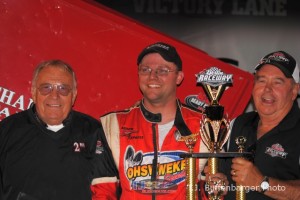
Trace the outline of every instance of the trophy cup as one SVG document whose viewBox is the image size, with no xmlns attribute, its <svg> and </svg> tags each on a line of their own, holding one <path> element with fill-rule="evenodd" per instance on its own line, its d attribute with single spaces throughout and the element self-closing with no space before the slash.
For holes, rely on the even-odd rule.
<svg viewBox="0 0 300 200">
<path fill-rule="evenodd" d="M 200 73 L 196 75 L 197 79 L 197 83 L 202 85 L 210 101 L 210 105 L 205 107 L 205 117 L 200 121 L 201 125 L 200 133 L 203 141 L 209 150 L 209 153 L 193 153 L 193 150 L 189 148 L 190 152 L 186 154 L 180 156 L 186 158 L 187 190 L 187 200 L 195 200 L 195 191 L 196 187 L 195 180 L 195 162 L 196 158 L 208 158 L 208 161 L 211 174 L 216 174 L 218 169 L 217 164 L 218 160 L 216 155 L 220 152 L 223 146 L 226 142 L 228 138 L 229 123 L 224 114 L 224 106 L 219 105 L 219 101 L 224 91 L 226 86 L 232 83 L 232 74 L 226 74 L 216 67 L 211 67 L 211 68 Z M 209 200 L 217 200 L 222 193 L 222 191 L 216 195 L 210 193 Z M 186 145 L 188 146 L 190 138 L 181 137 L 181 140 L 186 142 Z M 223 184 L 219 182 L 215 184 Z M 192 137 L 190 136 L 184 136 L 187 137 Z"/>
<path fill-rule="evenodd" d="M 204 72 L 197 75 L 197 83 L 200 83 L 203 87 L 210 101 L 210 105 L 205 107 L 205 113 L 204 117 L 201 121 L 201 127 L 200 132 L 202 140 L 207 147 L 210 153 L 217 155 L 208 158 L 208 163 L 210 174 L 216 174 L 218 171 L 218 158 L 217 154 L 221 152 L 223 146 L 227 141 L 229 137 L 229 122 L 224 115 L 224 107 L 219 104 L 219 101 L 227 85 L 232 84 L 232 74 L 228 75 L 224 73 L 219 69 L 215 67 L 212 67 Z M 216 195 L 214 192 L 209 194 L 209 200 L 218 200 L 222 194 L 222 182 L 211 180 L 208 184 L 213 186 L 218 190 Z"/>
</svg>

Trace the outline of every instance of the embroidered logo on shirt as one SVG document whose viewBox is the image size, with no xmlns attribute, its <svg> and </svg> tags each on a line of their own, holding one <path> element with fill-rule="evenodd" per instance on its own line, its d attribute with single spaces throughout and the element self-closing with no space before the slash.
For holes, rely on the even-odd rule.
<svg viewBox="0 0 300 200">
<path fill-rule="evenodd" d="M 284 159 L 285 159 L 288 153 L 284 151 L 284 149 L 278 142 L 277 144 L 273 144 L 271 147 L 267 147 L 265 153 L 273 157 L 280 157 Z"/>
<path fill-rule="evenodd" d="M 74 142 L 73 147 L 74 145 L 74 152 L 81 152 L 84 148 L 85 150 L 85 144 L 81 142 Z"/>
<path fill-rule="evenodd" d="M 143 135 L 133 135 L 131 134 L 138 133 L 138 131 L 133 129 L 134 128 L 122 127 L 120 133 L 121 136 L 125 136 L 129 139 L 142 139 L 144 138 Z"/>
<path fill-rule="evenodd" d="M 103 141 L 97 140 L 95 153 L 98 154 L 102 154 L 103 150 L 104 152 L 104 148 L 102 142 Z"/>
</svg>

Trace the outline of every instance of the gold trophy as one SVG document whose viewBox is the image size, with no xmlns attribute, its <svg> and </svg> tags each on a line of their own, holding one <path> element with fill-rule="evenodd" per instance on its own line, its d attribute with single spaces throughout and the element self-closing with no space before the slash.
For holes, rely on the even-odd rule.
<svg viewBox="0 0 300 200">
<path fill-rule="evenodd" d="M 190 151 L 188 154 L 183 154 L 182 157 L 186 158 L 187 190 L 187 200 L 192 200 L 196 199 L 195 194 L 196 185 L 195 180 L 196 174 L 196 170 L 195 162 L 196 158 L 208 158 L 208 161 L 210 169 L 210 173 L 213 174 L 217 173 L 218 169 L 217 164 L 218 160 L 216 156 L 221 150 L 223 146 L 226 142 L 228 138 L 229 123 L 224 114 L 224 107 L 219 104 L 219 100 L 227 85 L 232 84 L 232 74 L 226 74 L 216 67 L 211 67 L 211 68 L 200 73 L 196 75 L 197 79 L 197 83 L 202 85 L 210 101 L 210 105 L 205 107 L 205 117 L 200 121 L 201 125 L 200 133 L 203 141 L 208 148 L 210 152 L 208 153 L 194 153 L 189 147 Z M 217 195 L 210 194 L 209 200 L 217 200 L 222 193 L 222 188 Z M 182 137 L 182 141 L 185 141 L 188 146 L 187 142 L 191 139 Z M 223 183 L 217 181 L 217 185 L 223 186 Z"/>
<path fill-rule="evenodd" d="M 218 171 L 218 158 L 247 157 L 251 157 L 252 153 L 248 152 L 244 152 L 244 146 L 246 139 L 240 137 L 235 141 L 239 147 L 239 152 L 223 152 L 222 149 L 229 137 L 229 121 L 224 113 L 224 107 L 219 104 L 219 101 L 223 93 L 228 86 L 232 85 L 233 74 L 226 74 L 216 67 L 212 67 L 197 74 L 197 84 L 202 85 L 211 104 L 205 106 L 205 114 L 200 122 L 200 133 L 202 141 L 208 148 L 209 152 L 201 153 L 193 153 L 192 149 L 189 153 L 181 154 L 181 157 L 186 158 L 188 163 L 186 169 L 187 178 L 187 200 L 195 200 L 194 196 L 190 195 L 194 190 L 195 187 L 189 187 L 188 186 L 192 181 L 195 181 L 195 158 L 208 158 L 209 174 L 216 174 Z M 225 188 L 225 183 L 221 180 L 208 180 L 208 186 L 210 187 L 208 191 L 210 200 L 220 200 Z M 242 186 L 238 186 L 239 190 L 237 193 L 237 200 L 245 200 L 245 188 Z M 181 138 L 188 145 L 189 138 Z M 194 186 L 196 182 L 192 182 L 192 185 Z"/>
<path fill-rule="evenodd" d="M 224 115 L 224 107 L 219 104 L 219 101 L 227 85 L 232 84 L 232 75 L 224 74 L 219 68 L 213 67 L 200 74 L 197 75 L 197 83 L 200 83 L 203 87 L 210 101 L 210 105 L 205 107 L 205 115 L 201 122 L 201 127 L 200 132 L 202 140 L 212 155 L 213 156 L 208 158 L 208 163 L 210 174 L 216 174 L 218 171 L 218 158 L 217 154 L 221 153 L 223 146 L 227 141 L 229 137 L 229 122 Z M 220 180 L 219 181 L 211 180 L 208 184 L 215 188 L 212 191 L 218 190 L 216 195 L 214 192 L 209 193 L 209 200 L 218 200 L 222 194 L 224 188 L 222 187 L 224 183 Z"/>
</svg>

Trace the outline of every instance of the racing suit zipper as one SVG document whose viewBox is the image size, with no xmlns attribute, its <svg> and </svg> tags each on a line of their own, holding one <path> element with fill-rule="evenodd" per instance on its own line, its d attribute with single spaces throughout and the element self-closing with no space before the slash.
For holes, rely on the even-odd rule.
<svg viewBox="0 0 300 200">
<path fill-rule="evenodd" d="M 154 151 L 153 149 L 154 155 L 154 156 L 152 164 L 152 170 L 151 181 L 152 183 L 156 181 L 157 171 L 158 157 L 157 142 L 156 131 L 157 133 L 156 126 L 158 124 L 154 123 L 152 125 L 152 130 L 153 138 L 152 136 L 153 141 L 153 145 Z M 154 192 L 152 192 L 152 200 L 155 200 L 156 198 L 156 193 Z M 152 188 L 155 189 L 157 188 Z M 156 185 L 155 183 L 154 185 Z"/>
</svg>

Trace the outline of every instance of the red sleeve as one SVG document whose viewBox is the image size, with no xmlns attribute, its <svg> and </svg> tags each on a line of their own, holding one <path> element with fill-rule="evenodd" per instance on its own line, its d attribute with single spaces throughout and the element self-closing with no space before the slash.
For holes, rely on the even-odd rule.
<svg viewBox="0 0 300 200">
<path fill-rule="evenodd" d="M 117 184 L 119 183 L 113 182 L 109 183 L 101 183 L 93 185 L 91 185 L 92 196 L 92 200 L 117 200 Z"/>
<path fill-rule="evenodd" d="M 199 184 L 200 183 L 199 185 L 200 189 L 200 198 L 198 199 L 207 200 L 208 200 L 208 198 L 205 191 L 205 181 L 201 180 L 200 180 Z"/>
</svg>

